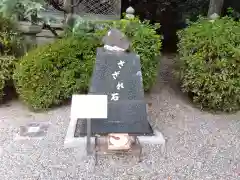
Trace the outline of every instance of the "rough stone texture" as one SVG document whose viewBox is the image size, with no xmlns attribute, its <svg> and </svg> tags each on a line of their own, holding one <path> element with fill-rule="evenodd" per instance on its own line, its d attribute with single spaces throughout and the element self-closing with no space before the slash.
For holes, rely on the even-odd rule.
<svg viewBox="0 0 240 180">
<path fill-rule="evenodd" d="M 127 50 L 128 50 L 130 45 L 130 41 L 127 38 L 120 30 L 114 28 L 112 29 L 104 36 L 102 40 L 104 44 L 104 45 L 108 45 L 114 47 L 112 46 L 116 46 L 126 51 Z"/>
<path fill-rule="evenodd" d="M 62 107 L 46 113 L 32 113 L 24 106 L 18 102 L 12 102 L 7 106 L 1 106 L 0 111 L 0 179 L 5 180 L 99 180 L 209 180 L 239 180 L 240 176 L 240 113 L 229 115 L 220 114 L 214 115 L 207 112 L 202 112 L 192 106 L 190 102 L 185 98 L 181 94 L 172 81 L 172 73 L 168 73 L 172 64 L 172 57 L 163 57 L 161 65 L 161 77 L 150 95 L 147 96 L 150 114 L 155 121 L 150 122 L 157 128 L 159 128 L 167 140 L 167 151 L 164 157 L 160 152 L 159 146 L 144 146 L 144 161 L 138 164 L 133 158 L 116 156 L 107 158 L 103 157 L 99 160 L 99 165 L 94 170 L 93 159 L 85 156 L 85 147 L 81 147 L 73 149 L 63 149 L 63 143 L 69 121 L 70 107 Z M 18 133 L 20 126 L 30 122 L 35 122 L 38 121 L 49 121 L 50 125 L 46 136 L 42 139 L 19 140 L 15 138 Z"/>
</svg>

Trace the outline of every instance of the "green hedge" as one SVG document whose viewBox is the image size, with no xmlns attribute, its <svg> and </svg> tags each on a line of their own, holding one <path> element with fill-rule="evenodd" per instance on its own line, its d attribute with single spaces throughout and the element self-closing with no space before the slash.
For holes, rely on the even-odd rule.
<svg viewBox="0 0 240 180">
<path fill-rule="evenodd" d="M 15 62 L 15 58 L 12 56 L 0 56 L 0 101 L 2 101 L 4 94 L 4 89 L 12 79 L 12 75 L 14 67 Z"/>
<path fill-rule="evenodd" d="M 179 37 L 180 41 L 178 45 L 180 57 L 180 70 L 179 72 L 182 84 L 183 91 L 191 93 L 193 97 L 193 101 L 202 107 L 216 111 L 235 111 L 240 109 L 240 22 L 227 17 L 224 17 L 213 22 L 206 19 L 201 18 L 186 29 L 179 32 Z"/>
<path fill-rule="evenodd" d="M 132 49 L 140 55 L 142 64 L 144 87 L 146 91 L 153 85 L 156 79 L 159 60 L 155 57 L 160 54 L 161 44 L 161 37 L 156 34 L 155 28 L 147 23 L 141 23 L 137 20 L 122 20 L 111 22 L 97 23 L 93 25 L 94 31 L 90 30 L 92 33 L 86 32 L 90 29 L 82 31 L 78 28 L 76 33 L 72 33 L 64 39 L 55 42 L 55 43 L 43 46 L 31 51 L 19 61 L 14 76 L 17 91 L 23 101 L 35 110 L 45 109 L 55 105 L 61 104 L 65 100 L 70 98 L 73 93 L 83 93 L 87 92 L 90 78 L 91 77 L 96 55 L 96 48 L 102 46 L 101 39 L 112 26 L 117 27 L 129 37 L 132 41 Z"/>
<path fill-rule="evenodd" d="M 0 14 L 0 45 L 3 45 L 3 54 L 11 55 L 15 55 L 15 51 L 20 47 L 20 36 L 18 32 L 17 33 L 17 28 L 15 23 L 10 20 L 11 19 L 3 18 Z M 1 55 L 1 51 L 0 53 Z"/>
<path fill-rule="evenodd" d="M 96 49 L 98 46 L 98 40 L 88 37 L 70 37 L 70 38 L 59 40 L 51 44 L 43 46 L 31 51 L 21 59 L 15 70 L 14 77 L 17 91 L 21 99 L 32 108 L 35 110 L 46 109 L 54 105 L 61 104 L 65 100 L 71 97 L 73 93 L 86 93 L 88 89 L 89 80 L 91 76 L 96 54 Z"/>
</svg>

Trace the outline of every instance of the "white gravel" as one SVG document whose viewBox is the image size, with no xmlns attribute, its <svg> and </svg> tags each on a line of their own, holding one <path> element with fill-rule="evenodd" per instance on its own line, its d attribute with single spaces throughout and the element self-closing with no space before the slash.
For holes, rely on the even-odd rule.
<svg viewBox="0 0 240 180">
<path fill-rule="evenodd" d="M 146 99 L 149 103 L 152 120 L 152 124 L 162 132 L 167 141 L 167 151 L 165 156 L 161 155 L 159 146 L 144 146 L 144 161 L 138 164 L 133 158 L 127 157 L 121 157 L 101 158 L 98 166 L 94 170 L 93 159 L 85 156 L 84 147 L 72 149 L 63 149 L 63 143 L 69 121 L 69 113 L 70 107 L 66 106 L 44 113 L 32 113 L 23 105 L 17 101 L 10 102 L 8 106 L 1 106 L 0 111 L 0 179 L 5 180 L 79 180 L 209 180 L 240 180 L 240 113 L 229 115 L 214 115 L 206 112 L 202 112 L 192 106 L 190 102 L 184 98 L 175 85 L 172 78 L 171 70 L 173 57 L 170 56 L 162 58 L 161 73 L 158 82 L 150 95 L 146 95 Z M 42 122 L 50 122 L 50 124 L 47 135 L 42 139 L 19 140 L 15 138 L 18 133 L 20 125 L 24 125 L 28 122 Z"/>
</svg>

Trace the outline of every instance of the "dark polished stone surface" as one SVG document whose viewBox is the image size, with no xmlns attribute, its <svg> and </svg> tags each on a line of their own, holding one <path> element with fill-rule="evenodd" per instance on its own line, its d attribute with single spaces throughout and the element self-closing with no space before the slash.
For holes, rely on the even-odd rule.
<svg viewBox="0 0 240 180">
<path fill-rule="evenodd" d="M 140 57 L 133 53 L 121 53 L 117 54 L 106 51 L 102 48 L 98 48 L 96 61 L 95 66 L 92 77 L 92 80 L 90 88 L 90 93 L 104 94 L 109 95 L 109 101 L 111 98 L 111 93 L 119 93 L 120 100 L 144 100 L 144 93 L 141 78 L 138 73 L 141 72 Z M 120 71 L 119 75 L 115 80 L 112 75 L 115 71 Z M 123 84 L 124 89 L 117 90 L 117 86 L 118 82 Z M 121 60 L 125 62 L 124 67 L 118 68 L 118 64 Z"/>
<path fill-rule="evenodd" d="M 92 119 L 92 135 L 98 134 L 103 135 L 110 133 L 127 133 L 137 135 L 153 135 L 153 131 L 149 124 L 146 109 L 146 105 L 144 101 L 132 101 L 126 100 L 128 101 L 123 101 L 119 102 L 109 103 L 108 110 L 108 118 L 106 119 Z M 77 127 L 75 133 L 75 137 L 86 136 L 86 123 L 87 125 L 86 120 L 82 119 L 79 119 L 77 123 Z"/>
<path fill-rule="evenodd" d="M 153 135 L 153 131 L 148 121 L 148 117 L 146 109 L 146 104 L 144 100 L 144 93 L 142 81 L 141 72 L 140 57 L 133 53 L 119 53 L 104 50 L 103 48 L 98 48 L 97 53 L 96 61 L 93 72 L 92 76 L 92 80 L 90 85 L 89 94 L 97 94 L 101 95 L 103 94 L 108 95 L 108 119 L 92 119 L 92 135 L 97 134 L 120 133 L 126 133 L 138 135 Z M 86 136 L 86 120 L 80 119 L 77 124 L 75 132 L 75 137 Z M 112 98 L 114 93 L 118 93 L 118 98 L 114 100 Z M 123 83 L 120 89 L 117 88 L 118 83 Z M 113 76 L 114 72 L 119 72 L 118 76 Z M 124 62 L 123 64 L 119 63 L 120 62 Z"/>
</svg>

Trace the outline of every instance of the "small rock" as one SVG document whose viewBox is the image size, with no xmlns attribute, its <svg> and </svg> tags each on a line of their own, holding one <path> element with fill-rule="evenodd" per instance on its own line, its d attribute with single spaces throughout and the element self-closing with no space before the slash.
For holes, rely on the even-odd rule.
<svg viewBox="0 0 240 180">
<path fill-rule="evenodd" d="M 119 30 L 117 29 L 112 28 L 114 29 L 112 29 L 107 33 L 102 40 L 105 46 L 116 47 L 124 50 L 125 51 L 129 49 L 130 45 L 130 43 L 126 36 Z"/>
<path fill-rule="evenodd" d="M 219 18 L 219 15 L 216 13 L 215 13 L 211 15 L 210 18 L 210 19 L 215 20 Z"/>
<path fill-rule="evenodd" d="M 201 170 L 202 164 L 201 162 L 197 162 L 196 165 L 196 166 L 199 170 L 200 168 Z"/>
</svg>

